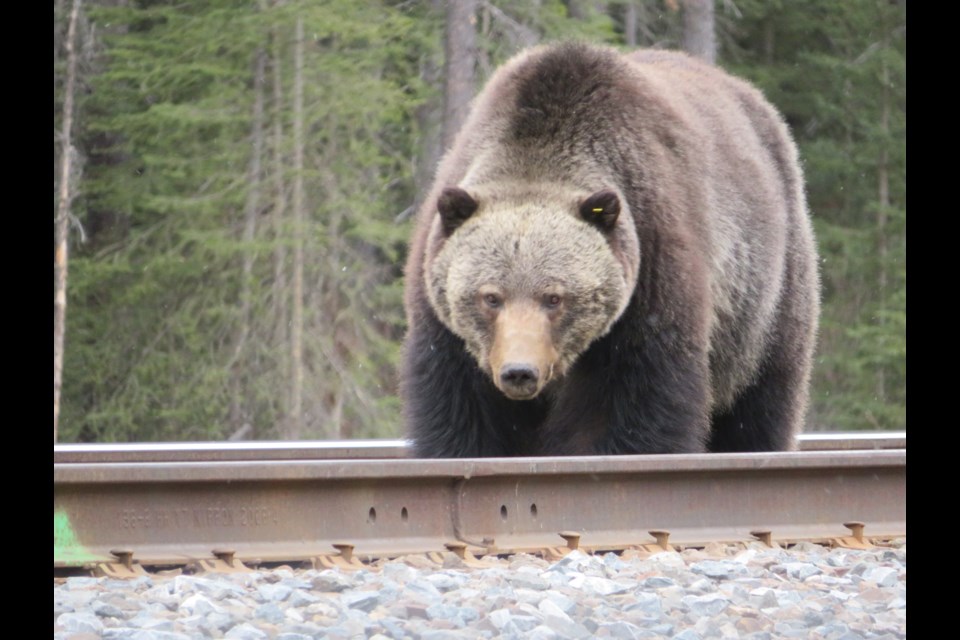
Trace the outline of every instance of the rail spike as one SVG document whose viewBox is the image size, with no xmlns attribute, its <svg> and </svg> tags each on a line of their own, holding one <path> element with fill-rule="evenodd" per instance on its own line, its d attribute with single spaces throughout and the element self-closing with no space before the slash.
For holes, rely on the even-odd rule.
<svg viewBox="0 0 960 640">
<path fill-rule="evenodd" d="M 850 530 L 852 535 L 834 538 L 830 541 L 832 546 L 846 548 L 867 550 L 876 548 L 864 535 L 865 523 L 858 521 L 849 521 L 842 524 Z"/>
<path fill-rule="evenodd" d="M 114 549 L 109 552 L 118 559 L 118 562 L 111 562 L 97 563 L 94 567 L 93 574 L 98 577 L 107 577 L 119 579 L 130 579 L 142 576 L 148 575 L 142 566 L 133 559 L 134 552 L 129 549 Z"/>
<path fill-rule="evenodd" d="M 325 568 L 335 568 L 351 570 L 363 569 L 365 565 L 360 560 L 354 556 L 355 544 L 348 542 L 336 542 L 331 545 L 337 550 L 338 554 L 328 554 L 317 556 L 311 559 L 312 568 L 318 569 Z"/>
<path fill-rule="evenodd" d="M 251 569 L 235 558 L 235 549 L 218 548 L 211 551 L 213 558 L 204 558 L 199 560 L 197 564 L 200 571 L 208 573 L 240 573 L 252 571 Z"/>
</svg>

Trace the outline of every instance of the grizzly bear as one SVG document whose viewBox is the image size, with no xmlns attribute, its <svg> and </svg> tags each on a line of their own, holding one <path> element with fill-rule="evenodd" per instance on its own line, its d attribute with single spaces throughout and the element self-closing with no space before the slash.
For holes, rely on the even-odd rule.
<svg viewBox="0 0 960 640">
<path fill-rule="evenodd" d="M 755 88 L 681 52 L 643 51 L 625 55 L 613 49 L 575 42 L 528 49 L 498 69 L 474 102 L 469 117 L 437 169 L 435 181 L 420 210 L 405 271 L 407 328 L 399 380 L 406 427 L 416 457 L 452 457 L 766 451 L 791 449 L 804 418 L 819 309 L 819 280 L 816 251 L 796 148 L 782 118 Z"/>
</svg>

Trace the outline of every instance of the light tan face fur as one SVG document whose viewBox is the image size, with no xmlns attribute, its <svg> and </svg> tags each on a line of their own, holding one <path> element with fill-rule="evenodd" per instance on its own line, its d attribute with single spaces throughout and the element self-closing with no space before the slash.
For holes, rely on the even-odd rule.
<svg viewBox="0 0 960 640">
<path fill-rule="evenodd" d="M 561 377 L 594 340 L 606 334 L 625 309 L 634 286 L 601 231 L 579 218 L 576 201 L 571 201 L 565 210 L 545 204 L 513 203 L 485 206 L 480 198 L 480 208 L 447 238 L 426 275 L 431 303 L 445 325 L 464 340 L 469 351 L 501 391 L 516 400 L 535 398 L 551 380 Z"/>
</svg>

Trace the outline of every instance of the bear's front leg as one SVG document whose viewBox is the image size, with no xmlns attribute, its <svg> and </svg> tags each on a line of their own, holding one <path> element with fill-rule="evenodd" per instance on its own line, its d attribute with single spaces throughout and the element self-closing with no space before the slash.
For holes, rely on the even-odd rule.
<svg viewBox="0 0 960 640">
<path fill-rule="evenodd" d="M 700 331 L 691 331 L 689 325 L 697 318 L 688 318 L 680 324 L 675 316 L 667 323 L 660 314 L 642 314 L 639 305 L 632 305 L 609 334 L 592 345 L 557 388 L 551 413 L 543 429 L 543 455 L 691 453 L 704 452 L 709 435 L 709 368 L 705 342 Z"/>
<path fill-rule="evenodd" d="M 674 328 L 656 328 L 648 326 L 639 337 L 624 341 L 614 347 L 614 376 L 608 393 L 610 410 L 608 427 L 595 448 L 600 454 L 655 453 L 705 453 L 710 429 L 710 383 L 708 358 L 705 345 L 688 339 Z"/>
<path fill-rule="evenodd" d="M 537 449 L 537 424 L 544 412 L 542 401 L 517 402 L 509 400 L 496 388 L 467 351 L 462 340 L 451 332 L 430 313 L 422 321 L 411 327 L 404 344 L 400 393 L 403 399 L 406 430 L 413 440 L 413 453 L 416 457 L 439 458 L 532 455 Z"/>
</svg>

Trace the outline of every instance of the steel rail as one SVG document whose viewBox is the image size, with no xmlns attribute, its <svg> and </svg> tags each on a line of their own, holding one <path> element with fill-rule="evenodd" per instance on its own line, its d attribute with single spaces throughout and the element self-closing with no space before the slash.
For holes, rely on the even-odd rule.
<svg viewBox="0 0 960 640">
<path fill-rule="evenodd" d="M 337 543 L 353 544 L 356 555 L 373 557 L 443 550 L 445 543 L 460 541 L 476 551 L 495 552 L 536 550 L 563 545 L 559 531 L 579 531 L 583 548 L 616 549 L 653 542 L 649 530 L 669 530 L 671 543 L 688 544 L 752 539 L 750 531 L 769 530 L 774 540 L 822 539 L 850 535 L 843 523 L 856 520 L 866 524 L 866 536 L 890 537 L 906 535 L 906 450 L 726 454 L 438 460 L 299 460 L 115 463 L 59 463 L 54 465 L 55 568 L 84 566 L 117 560 L 110 551 L 126 548 L 140 564 L 181 564 L 212 557 L 213 549 L 230 549 L 239 560 L 292 561 L 330 554 Z"/>
<path fill-rule="evenodd" d="M 339 459 L 401 459 L 409 456 L 408 444 L 404 439 L 382 440 L 303 441 L 205 442 L 173 443 L 94 444 L 63 444 L 54 446 L 54 463 L 63 463 L 229 461 Z M 906 432 L 840 432 L 801 434 L 797 440 L 797 448 L 802 451 L 835 451 L 906 449 Z"/>
</svg>

